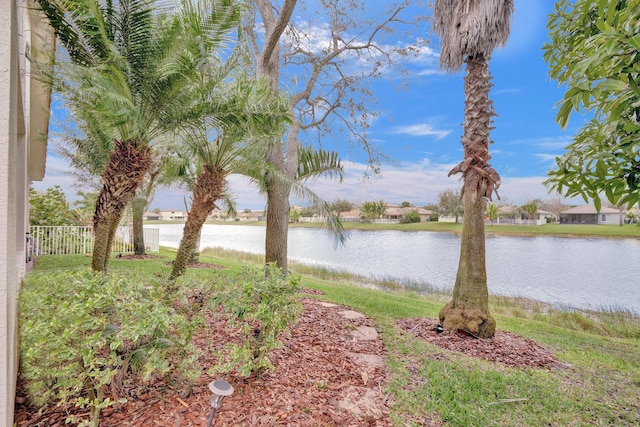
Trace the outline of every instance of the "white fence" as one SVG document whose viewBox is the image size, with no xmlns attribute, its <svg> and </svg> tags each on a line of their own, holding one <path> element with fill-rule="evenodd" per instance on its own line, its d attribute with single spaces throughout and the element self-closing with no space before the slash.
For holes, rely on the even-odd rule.
<svg viewBox="0 0 640 427">
<path fill-rule="evenodd" d="M 31 226 L 27 244 L 31 256 L 55 254 L 88 254 L 93 252 L 94 236 L 92 227 L 80 226 Z M 132 227 L 120 226 L 116 231 L 111 252 L 118 253 L 134 253 Z M 159 228 L 144 228 L 144 239 L 146 252 L 159 252 Z"/>
</svg>

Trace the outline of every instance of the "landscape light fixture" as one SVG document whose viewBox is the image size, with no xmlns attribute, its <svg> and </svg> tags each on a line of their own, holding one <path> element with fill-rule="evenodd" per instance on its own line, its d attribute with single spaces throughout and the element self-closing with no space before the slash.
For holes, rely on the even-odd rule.
<svg viewBox="0 0 640 427">
<path fill-rule="evenodd" d="M 234 390 L 232 386 L 227 381 L 221 380 L 216 380 L 209 383 L 209 389 L 213 394 L 213 398 L 211 404 L 212 409 L 210 415 L 207 425 L 207 427 L 211 427 L 215 416 L 216 410 L 220 407 L 225 396 L 228 396 L 232 394 Z"/>
</svg>

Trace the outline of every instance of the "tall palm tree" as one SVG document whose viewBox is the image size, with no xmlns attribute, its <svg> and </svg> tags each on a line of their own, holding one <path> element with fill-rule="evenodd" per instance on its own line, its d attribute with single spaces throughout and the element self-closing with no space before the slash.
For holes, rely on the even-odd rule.
<svg viewBox="0 0 640 427">
<path fill-rule="evenodd" d="M 98 271 L 106 270 L 115 231 L 126 206 L 130 202 L 152 163 L 152 145 L 155 138 L 207 115 L 230 115 L 221 103 L 205 105 L 201 102 L 220 82 L 203 78 L 215 52 L 226 44 L 226 36 L 237 24 L 240 13 L 239 3 L 233 0 L 185 1 L 174 7 L 152 0 L 37 0 L 55 30 L 57 38 L 65 47 L 69 62 L 56 64 L 56 74 L 48 76 L 48 81 L 63 94 L 81 121 L 94 125 L 111 138 L 112 144 L 102 176 L 102 188 L 98 197 L 94 219 L 95 244 L 91 268 Z"/>
<path fill-rule="evenodd" d="M 457 71 L 465 62 L 466 72 L 464 81 L 465 101 L 465 112 L 462 142 L 464 153 L 463 161 L 452 170 L 449 175 L 461 173 L 464 180 L 463 193 L 464 218 L 459 265 L 452 299 L 438 314 L 445 329 L 464 329 L 482 338 L 488 338 L 494 336 L 496 324 L 489 312 L 485 252 L 484 212 L 486 202 L 500 186 L 500 176 L 489 164 L 490 133 L 492 118 L 495 114 L 489 92 L 492 85 L 488 62 L 495 47 L 504 44 L 509 37 L 510 19 L 514 7 L 513 0 L 436 0 L 434 6 L 433 25 L 442 42 L 440 66 L 450 71 Z"/>
<path fill-rule="evenodd" d="M 489 203 L 486 207 L 486 215 L 489 220 L 491 225 L 493 225 L 494 221 L 498 219 L 500 212 L 500 207 L 495 203 Z"/>
<path fill-rule="evenodd" d="M 170 279 L 172 283 L 183 274 L 192 257 L 198 243 L 202 227 L 206 219 L 215 207 L 215 202 L 223 198 L 226 187 L 226 178 L 228 171 L 229 163 L 234 160 L 229 148 L 230 144 L 225 142 L 223 137 L 219 137 L 213 144 L 203 144 L 202 148 L 194 153 L 198 161 L 196 165 L 196 176 L 191 186 L 192 198 L 191 204 L 176 257 L 171 272 Z M 217 149 L 222 145 L 227 146 Z M 225 157 L 225 151 L 229 154 Z"/>
</svg>

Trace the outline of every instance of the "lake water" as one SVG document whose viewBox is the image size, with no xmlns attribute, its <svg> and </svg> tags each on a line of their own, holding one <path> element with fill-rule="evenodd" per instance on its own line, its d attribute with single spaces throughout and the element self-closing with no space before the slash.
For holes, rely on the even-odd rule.
<svg viewBox="0 0 640 427">
<path fill-rule="evenodd" d="M 640 313 L 640 239 L 597 239 L 581 238 L 486 236 L 486 255 L 488 283 L 490 294 L 526 297 L 558 305 L 582 308 L 624 308 Z M 351 230 L 346 246 L 334 248 L 333 239 L 320 229 L 291 228 L 289 232 L 289 258 L 303 263 L 331 268 L 372 278 L 390 277 L 430 284 L 437 288 L 452 290 L 455 280 L 459 256 L 460 238 L 457 234 L 438 232 L 366 231 Z M 205 224 L 202 231 L 201 247 L 219 247 L 264 255 L 265 227 L 236 225 L 230 226 Z M 160 245 L 177 248 L 182 234 L 183 224 L 158 224 L 149 228 L 160 228 Z"/>
</svg>

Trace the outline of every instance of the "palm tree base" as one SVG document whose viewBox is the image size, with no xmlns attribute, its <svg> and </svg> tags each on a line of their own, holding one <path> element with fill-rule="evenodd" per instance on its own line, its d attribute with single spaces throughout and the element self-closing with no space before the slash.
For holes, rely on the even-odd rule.
<svg viewBox="0 0 640 427">
<path fill-rule="evenodd" d="M 496 326 L 496 320 L 487 312 L 481 308 L 469 304 L 459 303 L 451 301 L 440 310 L 439 315 L 440 322 L 446 330 L 456 330 L 460 329 L 469 332 L 478 337 L 484 339 L 494 337 Z"/>
</svg>

